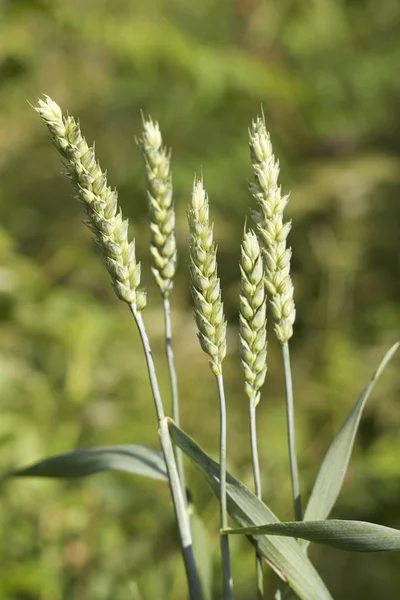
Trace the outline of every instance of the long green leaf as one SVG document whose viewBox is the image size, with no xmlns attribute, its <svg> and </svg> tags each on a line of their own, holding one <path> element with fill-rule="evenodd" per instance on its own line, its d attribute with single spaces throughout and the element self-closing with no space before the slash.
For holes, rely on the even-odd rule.
<svg viewBox="0 0 400 600">
<path fill-rule="evenodd" d="M 27 467 L 10 471 L 3 475 L 0 480 L 18 477 L 72 478 L 78 478 L 109 470 L 117 470 L 161 480 L 167 480 L 164 460 L 161 453 L 147 447 L 139 445 L 118 445 L 114 446 L 95 447 L 86 449 L 81 449 L 47 458 Z"/>
<path fill-rule="evenodd" d="M 314 567 L 295 540 L 264 536 L 259 537 L 255 536 L 251 541 L 258 546 L 261 553 L 276 571 L 290 586 L 297 594 L 301 600 L 332 600 L 331 596 Z M 241 526 L 252 526 L 266 523 L 280 523 L 272 511 L 238 480 L 227 473 L 227 497 L 228 511 L 231 517 Z M 214 461 L 188 436 L 170 420 L 170 432 L 173 440 L 201 471 L 206 478 L 214 494 L 219 498 L 219 465 Z"/>
<path fill-rule="evenodd" d="M 331 520 L 300 522 L 286 522 L 226 530 L 230 534 L 257 535 L 265 534 L 300 538 L 348 551 L 369 552 L 400 550 L 400 530 L 368 522 L 332 519 Z"/>
<path fill-rule="evenodd" d="M 378 379 L 398 348 L 400 343 L 396 343 L 386 354 L 369 383 L 363 391 L 333 440 L 326 454 L 319 471 L 309 499 L 303 519 L 305 521 L 322 521 L 328 517 L 339 495 L 347 469 L 354 443 L 355 437 L 365 405 Z M 305 542 L 304 546 L 309 545 Z"/>
</svg>

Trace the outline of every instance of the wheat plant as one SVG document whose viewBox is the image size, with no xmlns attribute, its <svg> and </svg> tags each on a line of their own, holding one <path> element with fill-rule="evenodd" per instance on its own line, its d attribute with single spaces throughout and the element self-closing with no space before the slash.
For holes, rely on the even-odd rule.
<svg viewBox="0 0 400 600">
<path fill-rule="evenodd" d="M 216 378 L 219 402 L 220 428 L 219 460 L 220 466 L 219 476 L 220 482 L 220 517 L 221 533 L 220 540 L 222 564 L 223 598 L 229 600 L 232 596 L 232 581 L 230 565 L 230 557 L 228 536 L 221 530 L 227 530 L 228 524 L 226 486 L 226 463 L 227 441 L 226 408 L 222 364 L 226 354 L 226 332 L 227 324 L 224 316 L 221 298 L 220 281 L 217 274 L 217 263 L 216 248 L 213 237 L 213 227 L 210 223 L 208 197 L 201 180 L 195 180 L 192 193 L 192 200 L 188 215 L 190 235 L 189 241 L 190 267 L 194 305 L 194 313 L 198 331 L 198 338 L 202 349 L 209 356 L 211 369 Z"/>
<path fill-rule="evenodd" d="M 171 390 L 172 416 L 175 422 L 179 427 L 180 421 L 178 386 L 172 343 L 172 334 L 170 297 L 173 287 L 173 279 L 176 271 L 177 261 L 177 248 L 175 234 L 175 212 L 173 202 L 173 195 L 171 165 L 171 152 L 163 146 L 162 137 L 158 123 L 149 118 L 143 118 L 143 129 L 142 136 L 136 140 L 142 151 L 144 157 L 150 228 L 150 250 L 152 262 L 151 268 L 153 276 L 162 296 L 165 328 L 165 347 Z M 176 458 L 181 484 L 184 491 L 186 486 L 182 453 L 180 449 L 176 447 Z"/>
<path fill-rule="evenodd" d="M 243 372 L 245 396 L 249 405 L 250 446 L 254 479 L 254 493 L 226 470 L 228 433 L 226 423 L 225 387 L 222 368 L 227 349 L 227 322 L 224 315 L 213 226 L 210 222 L 208 197 L 201 179 L 195 179 L 188 211 L 189 233 L 189 264 L 194 311 L 200 345 L 209 358 L 211 370 L 216 379 L 220 426 L 218 463 L 180 428 L 176 372 L 172 350 L 170 303 L 177 258 L 170 158 L 170 152 L 164 147 L 159 125 L 151 119 L 143 119 L 144 130 L 138 141 L 144 157 L 150 227 L 150 249 L 153 275 L 160 292 L 164 309 L 166 354 L 171 383 L 172 419 L 160 392 L 150 342 L 143 317 L 146 307 L 146 295 L 140 284 L 141 273 L 135 250 L 135 241 L 129 239 L 128 223 L 122 216 L 116 191 L 108 185 L 106 174 L 98 163 L 93 146 L 88 145 L 76 120 L 63 114 L 61 109 L 50 97 L 43 97 L 35 109 L 48 129 L 52 141 L 61 156 L 76 197 L 83 206 L 87 225 L 93 234 L 117 297 L 127 304 L 136 324 L 146 361 L 150 387 L 154 403 L 161 451 L 135 444 L 78 449 L 48 458 L 29 466 L 8 471 L 1 476 L 2 482 L 18 477 L 81 477 L 105 470 L 120 470 L 164 481 L 169 484 L 190 600 L 211 599 L 211 591 L 198 566 L 201 558 L 194 552 L 181 450 L 200 471 L 220 504 L 220 541 L 223 600 L 230 600 L 234 597 L 229 550 L 229 535 L 244 535 L 255 548 L 257 599 L 265 598 L 262 568 L 271 566 L 282 582 L 275 598 L 298 598 L 302 600 L 332 600 L 332 596 L 307 554 L 309 543 L 326 544 L 343 550 L 368 551 L 400 550 L 400 531 L 377 524 L 328 518 L 342 487 L 363 410 L 377 380 L 397 349 L 398 343 L 389 350 L 348 414 L 326 453 L 303 514 L 300 499 L 300 489 L 295 440 L 293 388 L 288 345 L 295 323 L 294 289 L 290 273 L 291 250 L 286 244 L 291 225 L 283 218 L 289 196 L 282 196 L 278 182 L 279 168 L 263 116 L 255 119 L 250 128 L 250 156 L 254 179 L 249 188 L 258 205 L 251 212 L 256 230 L 245 229 L 241 247 L 239 313 L 240 366 Z M 282 348 L 286 398 L 287 432 L 294 521 L 281 521 L 262 500 L 261 462 L 258 455 L 256 413 L 267 371 L 267 302 L 271 309 L 275 334 Z M 229 527 L 228 516 L 236 526 Z M 268 405 L 267 384 L 265 401 Z"/>
<path fill-rule="evenodd" d="M 286 242 L 292 223 L 283 221 L 285 209 L 289 199 L 288 195 L 282 196 L 281 189 L 278 184 L 279 164 L 273 153 L 272 144 L 263 118 L 258 117 L 252 124 L 249 134 L 251 160 L 256 181 L 250 184 L 250 190 L 258 205 L 258 210 L 253 210 L 252 214 L 262 246 L 265 262 L 265 283 L 269 296 L 275 325 L 274 326 L 275 333 L 282 346 L 283 364 L 284 370 L 289 456 L 294 512 L 295 519 L 301 521 L 302 515 L 295 437 L 293 390 L 288 343 L 293 334 L 293 326 L 295 319 L 294 291 L 290 273 L 291 248 L 287 248 Z"/>
</svg>

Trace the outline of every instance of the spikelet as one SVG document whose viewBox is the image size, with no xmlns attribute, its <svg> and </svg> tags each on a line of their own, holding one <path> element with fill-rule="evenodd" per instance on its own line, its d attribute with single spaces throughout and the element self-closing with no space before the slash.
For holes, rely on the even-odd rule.
<svg viewBox="0 0 400 600">
<path fill-rule="evenodd" d="M 194 302 L 194 312 L 197 325 L 200 344 L 203 350 L 210 358 L 210 363 L 213 373 L 218 376 L 222 371 L 222 362 L 226 354 L 226 322 L 223 311 L 223 305 L 221 300 L 220 283 L 217 274 L 216 247 L 213 238 L 213 228 L 209 221 L 209 209 L 208 198 L 201 180 L 194 181 L 191 206 L 188 213 L 188 219 L 190 231 L 189 247 L 190 261 L 190 269 Z"/>
<path fill-rule="evenodd" d="M 173 277 L 176 271 L 177 257 L 175 234 L 175 214 L 173 205 L 172 182 L 170 167 L 170 152 L 162 144 L 162 138 L 158 123 L 150 119 L 143 119 L 144 130 L 141 138 L 137 141 L 142 151 L 145 161 L 145 171 L 150 222 L 150 229 L 151 235 L 150 248 L 152 259 L 152 272 L 155 280 L 164 298 L 168 298 L 173 286 Z"/>
<path fill-rule="evenodd" d="M 266 299 L 263 262 L 257 235 L 252 231 L 247 231 L 244 235 L 241 251 L 240 271 L 241 275 L 240 310 L 240 355 L 245 377 L 245 390 L 252 407 L 257 406 L 260 398 L 260 389 L 264 382 L 267 370 L 266 360 L 267 356 L 267 334 Z"/>
<path fill-rule="evenodd" d="M 295 318 L 294 292 L 290 274 L 291 249 L 286 247 L 286 240 L 291 227 L 291 222 L 283 223 L 283 212 L 288 202 L 289 196 L 282 196 L 281 189 L 278 184 L 279 164 L 274 155 L 269 134 L 266 129 L 264 119 L 259 117 L 253 123 L 249 132 L 251 159 L 256 181 L 250 184 L 250 191 L 258 204 L 258 210 L 252 213 L 263 251 L 265 264 L 265 282 L 271 305 L 275 324 L 275 332 L 279 341 L 283 344 L 292 337 Z"/>
<path fill-rule="evenodd" d="M 62 157 L 67 170 L 66 174 L 72 182 L 76 191 L 76 197 L 83 205 L 87 219 L 85 223 L 95 236 L 96 241 L 102 252 L 105 265 L 111 277 L 113 288 L 118 297 L 129 304 L 134 305 L 137 310 L 142 310 L 146 303 L 145 293 L 138 289 L 140 282 L 140 263 L 136 262 L 134 240 L 128 243 L 128 221 L 123 219 L 118 203 L 117 191 L 110 188 L 107 183 L 106 173 L 102 171 L 95 157 L 94 147 L 89 147 L 81 133 L 79 125 L 72 116 L 64 117 L 60 108 L 51 98 L 45 95 L 45 100 L 39 99 L 36 110 L 49 129 L 52 141 Z"/>
</svg>

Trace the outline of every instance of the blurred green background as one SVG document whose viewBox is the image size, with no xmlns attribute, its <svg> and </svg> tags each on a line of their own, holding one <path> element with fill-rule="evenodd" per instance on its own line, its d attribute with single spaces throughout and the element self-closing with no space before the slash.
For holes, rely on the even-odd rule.
<svg viewBox="0 0 400 600">
<path fill-rule="evenodd" d="M 168 380 L 163 357 L 163 323 L 158 293 L 149 274 L 148 230 L 142 159 L 134 138 L 141 133 L 140 109 L 159 120 L 166 144 L 172 147 L 180 265 L 173 298 L 173 320 L 184 428 L 212 455 L 217 453 L 218 417 L 215 382 L 196 340 L 188 286 L 186 209 L 194 173 L 203 172 L 219 247 L 219 266 L 229 327 L 229 354 L 225 366 L 229 423 L 229 464 L 232 471 L 251 486 L 246 402 L 237 354 L 238 260 L 243 223 L 253 202 L 246 188 L 251 175 L 246 128 L 263 107 L 281 169 L 283 191 L 291 191 L 293 274 L 298 318 L 292 345 L 299 456 L 305 498 L 329 442 L 386 349 L 399 337 L 400 321 L 400 78 L 400 3 L 396 0 L 201 0 L 0 0 L 0 464 L 2 470 L 54 453 L 96 444 L 141 443 L 158 447 L 154 412 L 138 337 L 126 306 L 115 298 L 68 182 L 60 176 L 63 166 L 31 104 L 44 92 L 79 119 L 89 143 L 95 139 L 97 154 L 119 196 L 136 238 L 149 300 L 144 316 L 153 347 L 164 397 L 168 398 Z M 186 598 L 168 491 L 164 484 L 121 475 L 104 474 L 77 483 L 18 481 L 3 487 L 0 498 L 0 600 L 142 600 Z M 388 369 L 368 405 L 346 482 L 333 516 L 400 526 L 399 357 Z M 265 499 L 281 518 L 291 518 L 280 351 L 272 338 L 269 347 L 269 372 L 258 414 Z M 336 599 L 399 597 L 399 554 L 358 555 L 314 547 L 311 555 Z M 198 514 L 205 524 L 214 570 L 214 598 L 219 598 L 217 505 L 198 474 L 188 466 L 188 477 Z M 254 598 L 253 554 L 245 540 L 231 540 L 237 599 Z M 271 590 L 277 580 L 268 573 Z"/>
</svg>

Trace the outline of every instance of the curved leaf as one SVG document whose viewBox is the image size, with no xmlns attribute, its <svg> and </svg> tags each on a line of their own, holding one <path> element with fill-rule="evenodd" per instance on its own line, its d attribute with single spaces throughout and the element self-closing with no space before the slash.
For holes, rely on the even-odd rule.
<svg viewBox="0 0 400 600">
<path fill-rule="evenodd" d="M 333 600 L 322 580 L 310 561 L 295 540 L 276 538 L 264 535 L 260 537 L 254 536 L 251 540 L 258 548 L 260 552 L 283 580 L 285 580 L 296 593 L 301 600 Z M 237 479 L 227 473 L 227 497 L 228 511 L 231 517 L 242 526 L 250 526 L 259 525 L 266 522 L 273 523 L 280 523 L 274 513 Z M 173 440 L 201 471 L 206 478 L 214 494 L 219 498 L 219 465 L 214 461 L 198 446 L 196 442 L 175 425 L 173 421 L 169 420 L 170 433 Z"/>
<path fill-rule="evenodd" d="M 396 343 L 386 354 L 369 383 L 363 391 L 333 440 L 327 452 L 320 468 L 307 505 L 303 521 L 318 521 L 326 519 L 329 515 L 339 495 L 347 469 L 354 443 L 355 437 L 365 405 L 378 379 L 398 348 L 400 343 Z M 307 546 L 308 542 L 302 545 Z"/>
<path fill-rule="evenodd" d="M 27 467 L 10 471 L 4 474 L 0 480 L 19 477 L 71 478 L 78 478 L 109 470 L 117 470 L 161 480 L 167 480 L 165 464 L 162 454 L 150 448 L 139 445 L 117 445 L 76 450 L 66 453 L 47 458 Z"/>
<path fill-rule="evenodd" d="M 275 524 L 268 524 L 255 527 L 249 527 L 226 530 L 230 534 L 257 535 L 264 534 L 300 538 L 322 544 L 349 551 L 370 552 L 400 550 L 400 530 L 368 522 L 332 519 L 331 520 L 300 522 L 283 522 Z"/>
</svg>

